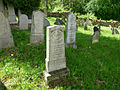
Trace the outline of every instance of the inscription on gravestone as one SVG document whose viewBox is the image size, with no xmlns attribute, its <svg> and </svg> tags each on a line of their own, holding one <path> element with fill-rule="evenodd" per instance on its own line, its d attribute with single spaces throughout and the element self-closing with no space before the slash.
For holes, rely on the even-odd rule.
<svg viewBox="0 0 120 90">
<path fill-rule="evenodd" d="M 66 64 L 65 51 L 64 36 L 64 27 L 58 25 L 55 25 L 47 27 L 47 46 L 46 44 L 47 48 L 46 63 L 46 71 L 44 71 L 45 80 L 48 82 L 54 80 L 61 78 L 58 76 L 63 76 L 70 71 L 69 70 L 68 68 L 67 70 Z"/>
<path fill-rule="evenodd" d="M 66 27 L 67 29 L 66 28 L 67 33 L 66 31 L 67 34 L 66 39 L 66 46 L 72 46 L 73 48 L 77 48 L 76 41 L 76 16 L 72 13 L 71 12 L 68 16 L 68 19 Z"/>
</svg>

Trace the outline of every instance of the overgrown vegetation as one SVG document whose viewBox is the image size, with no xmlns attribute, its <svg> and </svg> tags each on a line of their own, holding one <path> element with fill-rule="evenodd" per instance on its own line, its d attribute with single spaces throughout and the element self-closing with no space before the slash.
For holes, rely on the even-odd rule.
<svg viewBox="0 0 120 90">
<path fill-rule="evenodd" d="M 14 37 L 16 47 L 5 49 L 0 49 L 0 77 L 2 81 L 6 86 L 8 89 L 12 90 L 16 89 L 17 90 L 23 89 L 28 90 L 33 90 L 31 89 L 38 90 L 45 90 L 50 89 L 48 90 L 54 89 L 67 90 L 76 89 L 74 90 L 87 89 L 92 89 L 101 90 L 99 89 L 106 90 L 104 89 L 110 90 L 108 89 L 114 90 L 118 90 L 120 87 L 120 55 L 119 57 L 120 51 L 120 36 L 118 35 L 114 35 L 110 34 L 112 33 L 109 27 L 104 27 L 103 25 L 101 32 L 100 42 L 97 44 L 92 45 L 91 42 L 92 35 L 93 33 L 92 26 L 87 27 L 90 30 L 85 31 L 84 32 L 83 27 L 79 27 L 79 29 L 77 32 L 77 44 L 78 48 L 76 49 L 70 48 L 66 48 L 66 57 L 67 67 L 70 69 L 71 75 L 66 77 L 66 79 L 62 82 L 56 82 L 57 86 L 53 87 L 49 87 L 46 85 L 44 85 L 43 70 L 45 70 L 45 63 L 46 45 L 35 46 L 31 46 L 27 45 L 29 42 L 30 30 L 28 31 L 13 30 L 12 32 Z M 47 18 L 51 21 L 51 26 L 55 20 L 55 18 Z"/>
</svg>

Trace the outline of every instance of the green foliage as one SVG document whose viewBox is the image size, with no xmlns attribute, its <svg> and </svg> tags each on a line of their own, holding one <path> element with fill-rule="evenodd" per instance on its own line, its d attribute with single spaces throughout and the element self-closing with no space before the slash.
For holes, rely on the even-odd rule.
<svg viewBox="0 0 120 90">
<path fill-rule="evenodd" d="M 115 35 L 110 34 L 112 33 L 109 27 L 101 27 L 101 33 L 100 42 L 97 44 L 92 45 L 91 42 L 92 35 L 93 33 L 93 29 L 92 31 L 93 26 L 89 26 L 87 31 L 84 30 L 83 27 L 79 27 L 77 33 L 77 44 L 78 48 L 76 49 L 70 48 L 66 48 L 66 57 L 67 67 L 70 69 L 71 75 L 66 77 L 63 82 L 57 83 L 57 87 L 56 85 L 55 88 L 51 88 L 46 85 L 45 87 L 44 83 L 43 70 L 45 70 L 45 60 L 46 54 L 45 56 L 46 50 L 46 45 L 32 46 L 26 45 L 29 43 L 30 35 L 30 30 L 25 31 L 23 30 L 12 30 L 13 35 L 15 42 L 16 47 L 5 49 L 1 49 L 0 52 L 0 77 L 3 83 L 6 83 L 7 88 L 11 90 L 22 90 L 20 89 L 31 90 L 33 89 L 38 90 L 52 90 L 54 89 L 59 90 L 57 89 L 64 90 L 82 90 L 80 89 L 86 90 L 91 89 L 89 90 L 94 90 L 94 89 L 98 90 L 100 89 L 105 90 L 109 90 L 109 89 L 113 90 L 117 90 L 120 86 L 120 77 L 119 79 L 120 71 L 120 55 L 119 57 L 120 51 L 120 36 L 115 34 Z M 50 20 L 51 25 L 53 25 L 54 24 L 55 18 L 49 18 L 51 17 L 47 18 Z M 13 54 L 13 56 L 10 55 Z"/>
<path fill-rule="evenodd" d="M 95 14 L 98 18 L 105 19 L 116 19 L 120 20 L 120 17 L 118 17 L 120 13 L 119 11 L 120 9 L 120 4 L 119 0 L 92 0 L 88 3 L 87 3 L 86 7 L 86 11 L 89 12 L 95 13 Z"/>
<path fill-rule="evenodd" d="M 31 11 L 38 9 L 40 4 L 40 0 L 4 0 L 5 3 L 9 4 L 13 4 L 16 9 L 19 9 L 23 12 L 21 13 L 29 14 L 33 12 Z"/>
</svg>

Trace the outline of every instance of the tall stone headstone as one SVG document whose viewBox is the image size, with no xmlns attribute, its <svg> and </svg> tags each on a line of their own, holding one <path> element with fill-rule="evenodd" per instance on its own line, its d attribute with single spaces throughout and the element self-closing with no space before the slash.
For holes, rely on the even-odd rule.
<svg viewBox="0 0 120 90">
<path fill-rule="evenodd" d="M 19 27 L 21 30 L 25 30 L 28 29 L 28 16 L 24 14 L 23 13 L 20 17 Z"/>
<path fill-rule="evenodd" d="M 31 30 L 30 43 L 35 45 L 44 44 L 44 20 L 45 14 L 43 12 L 36 10 L 38 11 L 33 11 L 32 22 Z"/>
<path fill-rule="evenodd" d="M 4 7 L 3 0 L 0 0 L 0 12 L 3 12 L 4 11 Z"/>
<path fill-rule="evenodd" d="M 8 5 L 8 9 L 9 17 L 9 21 L 10 23 L 18 21 L 16 19 L 15 11 L 13 5 Z"/>
<path fill-rule="evenodd" d="M 66 31 L 67 34 L 66 39 L 66 46 L 72 46 L 73 48 L 77 48 L 76 41 L 76 17 L 73 13 L 69 13 L 68 18 L 68 19 L 66 27 L 67 28 Z"/>
<path fill-rule="evenodd" d="M 100 38 L 100 32 L 98 27 L 94 27 L 94 29 L 93 27 L 94 33 L 92 37 L 92 44 L 98 43 Z"/>
<path fill-rule="evenodd" d="M 46 81 L 48 82 L 53 81 L 57 79 L 59 79 L 65 76 L 66 73 L 69 73 L 69 69 L 66 66 L 65 50 L 64 37 L 64 27 L 58 25 L 54 25 L 52 26 L 48 26 L 47 29 L 47 43 L 46 48 L 47 46 L 46 57 L 46 71 L 43 71 L 45 78 Z"/>
<path fill-rule="evenodd" d="M 2 12 L 0 12 L 0 49 L 4 48 L 8 48 L 14 46 L 13 36 L 12 36 L 10 27 L 7 17 L 6 19 Z"/>
<path fill-rule="evenodd" d="M 20 8 L 18 11 L 18 18 L 20 19 L 20 17 L 22 14 Z M 19 20 L 19 21 L 20 21 L 20 20 Z"/>
</svg>

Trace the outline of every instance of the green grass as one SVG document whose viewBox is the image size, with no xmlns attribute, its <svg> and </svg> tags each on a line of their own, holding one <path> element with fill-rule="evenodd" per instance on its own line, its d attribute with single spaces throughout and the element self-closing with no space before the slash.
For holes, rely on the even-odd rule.
<svg viewBox="0 0 120 90">
<path fill-rule="evenodd" d="M 101 33 L 100 42 L 97 44 L 92 45 L 91 42 L 92 35 L 93 33 L 92 26 L 88 28 L 90 29 L 84 32 L 83 27 L 79 27 L 79 29 L 77 32 L 77 49 L 70 48 L 66 48 L 66 57 L 67 67 L 70 69 L 71 75 L 66 77 L 64 81 L 65 82 L 57 82 L 58 84 L 54 87 L 50 87 L 44 84 L 43 70 L 45 70 L 46 47 L 46 45 L 35 46 L 31 46 L 27 45 L 29 41 L 30 30 L 27 31 L 13 30 L 12 31 L 14 38 L 15 43 L 15 47 L 6 49 L 0 49 L 0 77 L 2 81 L 8 89 L 12 90 L 16 89 L 17 90 L 45 90 L 49 89 L 49 90 L 53 89 L 58 90 L 56 89 L 65 90 L 72 90 L 70 89 L 77 90 L 81 90 L 79 89 L 85 90 L 89 89 L 94 90 L 98 90 L 96 89 L 103 90 L 119 90 L 120 88 L 120 40 L 120 36 L 118 35 L 112 35 L 111 32 L 108 27 L 102 27 Z M 48 18 L 50 20 L 51 26 L 55 20 L 55 18 Z M 11 56 L 12 53 L 15 56 Z"/>
</svg>

